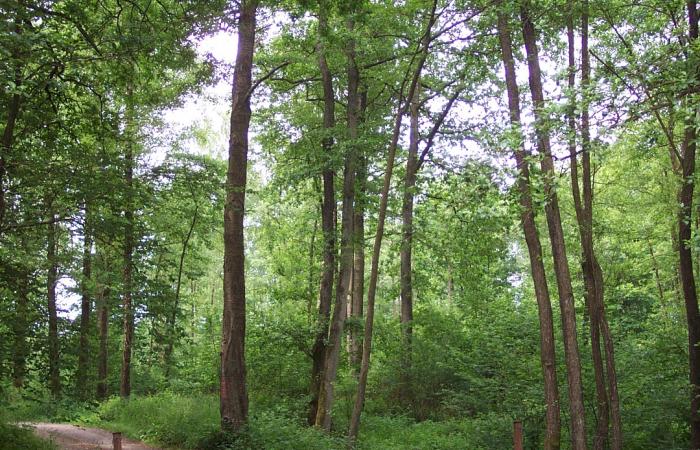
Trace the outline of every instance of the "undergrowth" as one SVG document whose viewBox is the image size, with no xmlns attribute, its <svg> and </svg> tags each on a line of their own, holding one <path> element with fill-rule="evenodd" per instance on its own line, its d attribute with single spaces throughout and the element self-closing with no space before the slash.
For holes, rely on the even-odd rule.
<svg viewBox="0 0 700 450">
<path fill-rule="evenodd" d="M 13 414 L 12 420 L 48 420 L 56 422 L 69 422 L 123 432 L 127 436 L 157 446 L 187 450 L 195 449 L 208 450 L 328 450 L 349 448 L 344 435 L 347 428 L 346 409 L 340 403 L 334 413 L 336 430 L 330 435 L 305 425 L 302 401 L 277 402 L 252 400 L 248 427 L 236 435 L 219 432 L 219 408 L 218 397 L 211 395 L 186 395 L 166 392 L 151 396 L 133 396 L 127 400 L 115 397 L 100 404 L 61 402 L 45 402 L 41 399 L 19 401 L 10 408 Z M 497 415 L 442 421 L 416 421 L 406 416 L 383 416 L 364 414 L 357 450 L 470 449 L 501 449 L 510 447 L 510 418 Z M 0 449 L 48 449 L 53 447 L 23 447 L 17 445 Z M 28 432 L 13 428 L 9 431 L 26 437 Z M 9 433 L 4 428 L 0 432 Z"/>
</svg>

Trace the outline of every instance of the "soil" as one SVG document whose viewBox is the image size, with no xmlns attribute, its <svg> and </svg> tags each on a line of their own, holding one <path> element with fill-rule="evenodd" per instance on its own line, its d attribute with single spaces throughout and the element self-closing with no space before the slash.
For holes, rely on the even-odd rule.
<svg viewBox="0 0 700 450">
<path fill-rule="evenodd" d="M 113 450 L 113 433 L 104 429 L 88 428 L 67 424 L 45 423 L 29 423 L 22 425 L 34 428 L 35 434 L 44 439 L 51 441 L 63 450 Z M 145 444 L 122 437 L 122 450 L 159 450 Z"/>
</svg>

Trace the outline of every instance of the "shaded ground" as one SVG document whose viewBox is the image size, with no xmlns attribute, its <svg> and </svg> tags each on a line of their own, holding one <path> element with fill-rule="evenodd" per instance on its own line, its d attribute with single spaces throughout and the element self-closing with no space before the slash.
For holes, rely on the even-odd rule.
<svg viewBox="0 0 700 450">
<path fill-rule="evenodd" d="M 30 423 L 22 425 L 34 428 L 35 434 L 44 439 L 50 440 L 60 448 L 64 450 L 97 450 L 112 449 L 113 437 L 112 432 L 100 429 L 92 428 L 87 428 L 66 424 L 42 423 Z M 158 450 L 153 447 L 151 447 L 139 442 L 123 438 L 122 441 L 122 450 Z"/>
</svg>

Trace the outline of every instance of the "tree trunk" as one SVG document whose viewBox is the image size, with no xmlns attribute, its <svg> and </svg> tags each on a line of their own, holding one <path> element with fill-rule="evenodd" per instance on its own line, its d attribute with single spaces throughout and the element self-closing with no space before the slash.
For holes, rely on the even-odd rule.
<svg viewBox="0 0 700 450">
<path fill-rule="evenodd" d="M 572 151 L 572 183 L 576 212 L 583 251 L 583 269 L 591 319 L 591 341 L 593 348 L 593 359 L 596 381 L 597 401 L 599 409 L 596 436 L 593 448 L 605 448 L 605 439 L 608 435 L 608 424 L 610 424 L 610 449 L 615 450 L 622 450 L 622 428 L 613 343 L 605 312 L 603 275 L 594 250 L 593 239 L 593 179 L 590 158 L 591 149 L 590 136 L 589 104 L 588 100 L 590 92 L 590 57 L 588 49 L 588 17 L 589 11 L 588 0 L 583 0 L 581 23 L 581 61 L 582 69 L 581 84 L 583 95 L 581 110 L 581 131 L 583 203 L 578 190 L 578 179 L 575 142 Z M 605 354 L 606 374 L 603 374 L 603 364 L 600 352 L 600 339 L 602 333 Z M 573 105 L 570 114 L 570 131 L 575 137 L 575 119 Z M 570 40 L 571 44 L 570 65 L 573 66 L 573 20 L 571 20 Z M 571 67 L 570 83 L 573 91 L 573 67 Z M 607 377 L 607 396 L 605 390 L 605 381 Z"/>
<path fill-rule="evenodd" d="M 402 120 L 408 109 L 415 94 L 422 70 L 428 55 L 432 28 L 436 20 L 437 1 L 433 1 L 425 33 L 423 34 L 420 44 L 420 55 L 410 81 L 409 89 L 404 101 L 402 88 L 397 101 L 398 106 L 391 141 L 388 149 L 387 162 L 380 199 L 377 226 L 373 247 L 368 290 L 362 355 L 357 392 L 350 421 L 348 435 L 350 441 L 355 442 L 358 436 L 361 416 L 364 405 L 366 389 L 371 353 L 375 301 L 378 277 L 378 268 L 389 194 L 396 150 L 401 129 Z"/>
<path fill-rule="evenodd" d="M 401 309 L 400 319 L 402 336 L 402 361 L 400 391 L 401 400 L 405 403 L 409 402 L 412 397 L 411 378 L 412 356 L 413 294 L 412 277 L 412 252 L 414 193 L 416 183 L 418 163 L 419 119 L 419 106 L 420 88 L 417 86 L 410 104 L 410 116 L 409 141 L 402 207 L 402 241 L 400 251 L 400 287 Z"/>
<path fill-rule="evenodd" d="M 106 399 L 108 390 L 107 380 L 108 374 L 108 336 L 109 314 L 109 298 L 110 292 L 108 288 L 103 286 L 97 286 L 97 291 L 99 296 L 98 301 L 99 338 L 98 371 L 98 376 L 96 390 L 96 396 L 98 400 L 102 400 Z"/>
<path fill-rule="evenodd" d="M 132 283 L 134 236 L 134 204 L 133 181 L 134 159 L 134 112 L 132 87 L 130 85 L 127 90 L 125 121 L 125 133 L 126 137 L 125 148 L 125 169 L 124 180 L 125 184 L 124 233 L 122 285 L 123 305 L 123 337 L 122 360 L 120 382 L 120 396 L 125 398 L 130 396 L 131 388 L 131 362 L 134 331 L 134 314 L 132 300 Z"/>
<path fill-rule="evenodd" d="M 6 207 L 5 184 L 6 170 L 6 162 L 12 147 L 14 135 L 14 129 L 19 114 L 20 104 L 20 96 L 16 94 L 12 96 L 9 106 L 7 119 L 3 133 L 2 140 L 2 154 L 0 154 L 0 234 L 4 227 L 4 222 Z"/>
<path fill-rule="evenodd" d="M 331 413 L 333 402 L 333 384 L 336 378 L 348 298 L 352 294 L 351 290 L 352 272 L 354 260 L 354 244 L 353 224 L 356 167 L 359 107 L 359 73 L 355 60 L 355 41 L 351 38 L 346 49 L 347 61 L 348 89 L 347 123 L 349 144 L 345 157 L 343 191 L 341 233 L 341 247 L 339 277 L 337 284 L 335 304 L 331 321 L 329 336 L 319 392 L 319 399 L 315 425 L 327 431 L 331 430 Z M 351 34 L 354 29 L 353 19 L 348 19 L 348 30 Z"/>
<path fill-rule="evenodd" d="M 232 87 L 232 105 L 230 125 L 229 156 L 226 188 L 227 194 L 224 215 L 224 287 L 223 332 L 221 358 L 220 403 L 221 426 L 224 431 L 238 431 L 247 422 L 248 408 L 248 397 L 246 383 L 245 350 L 246 302 L 245 294 L 244 249 L 244 230 L 245 196 L 248 148 L 248 136 L 251 114 L 250 100 L 252 92 L 252 72 L 255 36 L 257 0 L 242 0 L 238 26 L 238 45 Z"/>
<path fill-rule="evenodd" d="M 3 132 L 0 153 L 0 234 L 2 234 L 5 224 L 5 213 L 7 208 L 6 204 L 5 185 L 7 159 L 11 153 L 14 139 L 14 131 L 20 111 L 21 101 L 21 95 L 17 93 L 11 96 L 7 111 L 7 117 Z M 22 74 L 20 68 L 15 68 L 15 87 L 19 88 L 22 82 Z M 14 22 L 15 33 L 19 35 L 21 32 L 21 23 L 17 17 Z M 22 56 L 15 48 L 12 52 L 12 59 L 19 60 Z"/>
<path fill-rule="evenodd" d="M 165 362 L 165 378 L 169 381 L 172 367 L 172 356 L 174 345 L 176 339 L 175 335 L 176 333 L 175 328 L 178 310 L 179 310 L 179 301 L 181 289 L 183 268 L 188 245 L 192 235 L 197 220 L 198 212 L 198 207 L 196 207 L 186 236 L 183 242 L 182 248 L 179 260 L 178 272 L 175 295 L 172 310 L 167 322 L 168 334 L 168 343 L 166 347 L 164 356 Z"/>
<path fill-rule="evenodd" d="M 58 330 L 58 323 L 56 299 L 56 288 L 58 277 L 58 264 L 56 256 L 57 245 L 56 238 L 56 217 L 52 211 L 48 227 L 47 250 L 48 271 L 47 276 L 47 292 L 49 320 L 48 348 L 49 352 L 49 387 L 51 394 L 55 397 L 60 397 L 61 391 L 59 360 L 60 356 Z"/>
<path fill-rule="evenodd" d="M 687 95 L 685 99 L 687 107 L 689 111 L 684 126 L 684 136 L 681 150 L 682 182 L 678 196 L 680 207 L 678 215 L 678 241 L 680 278 L 685 304 L 688 327 L 689 351 L 689 374 L 691 390 L 690 414 L 691 448 L 695 450 L 700 449 L 700 350 L 698 346 L 700 342 L 700 314 L 693 271 L 692 251 L 690 245 L 692 216 L 692 203 L 693 199 L 697 137 L 697 106 L 691 96 Z M 696 0 L 688 0 L 687 4 L 689 31 L 688 53 L 694 56 L 696 52 L 693 47 L 698 38 L 698 16 Z M 689 63 L 688 75 L 692 87 L 696 88 L 699 84 L 697 62 L 694 57 Z"/>
<path fill-rule="evenodd" d="M 91 289 L 90 289 L 92 266 L 92 231 L 90 227 L 90 214 L 89 207 L 86 202 L 83 232 L 83 244 L 82 278 L 80 283 L 81 297 L 81 311 L 78 363 L 76 378 L 76 390 L 79 398 L 86 400 L 89 394 L 87 387 L 89 355 L 89 339 L 91 307 Z"/>
<path fill-rule="evenodd" d="M 335 102 L 332 77 L 326 61 L 325 48 L 325 41 L 328 31 L 326 4 L 321 2 L 319 12 L 319 30 L 320 38 L 317 48 L 319 69 L 321 74 L 324 97 L 323 126 L 327 134 L 322 141 L 326 159 L 322 174 L 323 182 L 323 197 L 321 211 L 324 242 L 323 257 L 323 268 L 320 285 L 318 313 L 315 338 L 311 353 L 312 359 L 312 368 L 310 388 L 311 400 L 309 404 L 308 425 L 314 425 L 318 409 L 318 400 L 322 371 L 324 366 L 326 350 L 326 343 L 332 298 L 335 267 L 335 258 L 336 208 L 334 182 L 335 175 L 331 164 L 333 148 L 333 142 L 332 131 L 335 126 Z"/>
<path fill-rule="evenodd" d="M 592 230 L 592 222 L 587 219 L 592 216 L 588 200 L 591 194 L 590 179 L 585 177 L 591 173 L 584 171 L 584 203 L 582 203 L 579 185 L 576 137 L 575 62 L 575 53 L 573 9 L 573 2 L 570 0 L 568 5 L 569 9 L 567 20 L 568 60 L 568 85 L 570 97 L 566 113 L 568 126 L 568 144 L 570 156 L 572 192 L 582 251 L 582 270 L 586 294 L 585 299 L 586 306 L 590 320 L 590 337 L 596 392 L 596 427 L 592 446 L 596 450 L 604 450 L 608 439 L 609 417 L 609 404 L 605 381 L 604 364 L 601 350 L 600 333 L 600 318 L 598 302 L 598 287 L 594 276 Z M 588 127 L 587 108 L 587 99 L 588 91 L 583 93 L 582 108 L 586 110 L 583 114 L 586 118 L 582 123 L 582 128 Z M 591 149 L 582 143 L 585 153 Z M 587 160 L 590 156 L 586 154 L 582 157 Z M 582 37 L 582 53 L 584 47 Z M 585 84 L 582 76 L 582 86 Z M 582 135 L 589 131 L 582 131 Z"/>
<path fill-rule="evenodd" d="M 547 200 L 545 210 L 551 245 L 560 303 L 569 395 L 572 446 L 573 450 L 583 450 L 587 447 L 580 358 L 577 339 L 575 307 L 573 293 L 555 184 L 555 174 L 547 123 L 544 111 L 545 104 L 542 85 L 535 28 L 529 14 L 529 3 L 525 2 L 521 9 L 522 29 L 527 55 L 530 88 L 534 107 L 538 150 L 540 154 L 541 168 L 544 178 L 544 189 Z"/>
<path fill-rule="evenodd" d="M 27 340 L 27 336 L 29 325 L 29 284 L 30 272 L 28 268 L 24 266 L 20 266 L 17 281 L 17 294 L 15 306 L 15 313 L 12 326 L 14 342 L 13 349 L 13 385 L 17 388 L 23 388 L 26 374 L 26 362 L 28 354 Z M 23 236 L 22 240 L 23 248 L 27 243 Z"/>
<path fill-rule="evenodd" d="M 356 175 L 356 185 L 353 229 L 355 237 L 354 242 L 354 260 L 352 274 L 352 298 L 349 315 L 359 321 L 363 317 L 365 264 L 365 214 L 367 179 L 367 157 L 363 149 L 358 149 L 358 157 Z M 361 334 L 355 325 L 350 332 L 348 348 L 350 366 L 353 373 L 358 374 L 362 356 L 362 345 Z M 360 122 L 364 121 L 367 104 L 367 92 L 364 88 L 360 94 Z"/>
<path fill-rule="evenodd" d="M 556 364 L 552 310 L 546 274 L 543 261 L 542 250 L 536 222 L 531 193 L 530 171 L 528 159 L 524 146 L 520 118 L 519 90 L 517 85 L 515 65 L 512 52 L 512 42 L 507 19 L 503 13 L 499 13 L 498 22 L 498 32 L 505 72 L 511 126 L 514 132 L 513 140 L 517 139 L 517 144 L 512 145 L 518 173 L 517 186 L 519 191 L 520 219 L 528 249 L 531 271 L 537 301 L 540 327 L 540 357 L 543 375 L 546 411 L 546 426 L 544 444 L 544 450 L 555 450 L 560 448 L 560 439 L 561 431 L 558 389 L 556 371 Z"/>
</svg>

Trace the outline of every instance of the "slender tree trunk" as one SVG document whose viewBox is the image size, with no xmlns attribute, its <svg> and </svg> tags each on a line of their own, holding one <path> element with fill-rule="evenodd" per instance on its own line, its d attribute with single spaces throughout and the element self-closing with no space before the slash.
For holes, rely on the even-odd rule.
<svg viewBox="0 0 700 450">
<path fill-rule="evenodd" d="M 601 350 L 600 333 L 600 317 L 598 303 L 598 288 L 594 275 L 592 231 L 592 222 L 587 219 L 592 216 L 589 206 L 587 194 L 591 194 L 590 185 L 590 179 L 586 179 L 586 175 L 591 173 L 585 173 L 583 182 L 584 186 L 585 206 L 582 202 L 579 185 L 576 136 L 575 63 L 574 23 L 573 16 L 574 12 L 572 0 L 568 3 L 569 11 L 567 22 L 568 54 L 568 71 L 569 103 L 567 108 L 568 136 L 568 142 L 570 157 L 572 193 L 582 249 L 582 268 L 586 297 L 586 306 L 590 319 L 590 337 L 596 392 L 596 426 L 593 444 L 594 450 L 604 450 L 608 439 L 609 417 L 609 405 L 605 379 L 605 369 Z M 582 108 L 587 108 L 586 91 L 583 96 Z M 584 146 L 584 151 L 589 151 L 588 147 Z M 588 124 L 587 117 L 583 122 Z M 583 158 L 589 158 L 587 153 Z"/>
<path fill-rule="evenodd" d="M 98 373 L 96 391 L 96 396 L 98 400 L 102 400 L 106 399 L 108 391 L 108 385 L 107 381 L 108 373 L 108 337 L 109 315 L 109 298 L 110 292 L 108 288 L 104 286 L 97 286 L 97 291 L 99 296 L 98 301 L 99 338 Z"/>
<path fill-rule="evenodd" d="M 688 94 L 685 99 L 688 110 L 687 118 L 684 125 L 684 136 L 681 150 L 682 182 L 678 196 L 680 207 L 678 217 L 679 267 L 681 283 L 685 304 L 688 327 L 689 351 L 689 374 L 691 389 L 690 413 L 691 449 L 695 450 L 700 449 L 700 348 L 700 314 L 693 271 L 692 251 L 689 243 L 691 239 L 692 208 L 694 185 L 696 148 L 697 144 L 697 109 L 696 100 L 692 95 Z M 697 4 L 696 0 L 689 0 L 687 4 L 689 31 L 688 51 L 692 58 L 688 63 L 689 80 L 694 89 L 699 85 L 696 52 L 693 47 L 698 38 L 698 19 Z"/>
<path fill-rule="evenodd" d="M 50 216 L 50 222 L 48 226 L 47 251 L 48 270 L 47 279 L 47 292 L 49 320 L 48 348 L 49 352 L 49 389 L 54 397 L 59 397 L 61 393 L 60 372 L 60 356 L 58 330 L 58 323 L 56 299 L 56 288 L 58 277 L 58 263 L 56 255 L 57 248 L 56 235 L 56 218 L 53 211 Z"/>
<path fill-rule="evenodd" d="M 419 106 L 420 88 L 417 86 L 410 104 L 410 116 L 409 141 L 402 207 L 402 241 L 400 251 L 400 287 L 401 309 L 400 319 L 402 336 L 402 361 L 400 391 L 400 397 L 405 404 L 412 398 L 411 378 L 412 358 L 413 302 L 412 264 L 413 210 L 418 164 L 419 118 Z"/>
<path fill-rule="evenodd" d="M 546 412 L 546 426 L 544 444 L 544 450 L 555 450 L 560 448 L 561 432 L 558 385 L 557 384 L 553 318 L 549 292 L 543 260 L 542 250 L 533 207 L 528 156 L 523 145 L 523 135 L 521 127 L 519 95 L 510 31 L 506 17 L 503 13 L 499 13 L 498 22 L 498 32 L 505 72 L 511 125 L 514 135 L 512 139 L 516 142 L 512 146 L 518 172 L 517 186 L 519 191 L 520 219 L 528 249 L 531 271 L 537 301 L 540 327 L 540 355 L 544 384 Z"/>
<path fill-rule="evenodd" d="M 83 245 L 82 278 L 80 283 L 81 297 L 81 312 L 78 363 L 76 378 L 76 388 L 79 398 L 83 399 L 87 399 L 89 392 L 87 388 L 88 369 L 89 359 L 89 339 L 90 327 L 91 303 L 91 291 L 90 287 L 92 271 L 92 231 L 90 225 L 90 213 L 88 204 L 86 202 L 83 232 Z"/>
<path fill-rule="evenodd" d="M 327 159 L 323 169 L 323 197 L 321 210 L 322 222 L 322 230 L 324 238 L 323 267 L 320 285 L 318 315 L 315 340 L 311 351 L 312 361 L 312 368 L 310 388 L 311 400 L 309 404 L 308 425 L 314 425 L 318 409 L 318 400 L 322 371 L 324 366 L 326 350 L 326 339 L 328 335 L 328 325 L 332 300 L 334 276 L 335 271 L 336 209 L 334 181 L 335 175 L 331 163 L 333 148 L 333 142 L 332 131 L 335 126 L 335 102 L 332 77 L 326 61 L 325 48 L 325 41 L 328 31 L 326 3 L 321 1 L 319 13 L 319 30 L 320 38 L 317 48 L 319 69 L 321 74 L 324 97 L 323 124 L 324 129 L 327 133 L 322 142 L 323 148 Z"/>
<path fill-rule="evenodd" d="M 356 173 L 356 185 L 353 227 L 355 237 L 354 242 L 354 260 L 352 274 L 352 296 L 351 307 L 349 312 L 351 317 L 360 320 L 363 316 L 365 264 L 365 214 L 367 179 L 367 157 L 363 149 L 358 149 L 358 161 Z M 354 326 L 350 333 L 348 349 L 350 366 L 353 373 L 358 374 L 361 361 L 362 349 L 361 332 Z M 364 88 L 360 94 L 360 122 L 364 121 L 367 103 L 367 92 Z"/>
<path fill-rule="evenodd" d="M 426 29 L 420 41 L 420 55 L 411 77 L 408 92 L 404 100 L 402 88 L 397 102 L 398 106 L 391 141 L 388 149 L 387 162 L 380 200 L 376 233 L 373 246 L 368 290 L 362 355 L 357 392 L 350 421 L 348 434 L 350 442 L 355 442 L 359 433 L 360 421 L 365 399 L 367 380 L 370 363 L 375 306 L 375 301 L 378 277 L 378 268 L 389 194 L 396 150 L 401 129 L 402 120 L 409 108 L 416 91 L 425 61 L 428 55 L 432 28 L 436 20 L 437 1 L 433 1 Z"/>
<path fill-rule="evenodd" d="M 586 286 L 592 309 L 591 341 L 593 348 L 594 368 L 596 372 L 596 385 L 599 410 L 597 431 L 594 446 L 603 449 L 605 444 L 600 442 L 604 436 L 608 436 L 608 421 L 610 425 L 610 449 L 615 450 L 622 450 L 622 428 L 613 343 L 605 312 L 603 274 L 594 250 L 593 239 L 593 180 L 590 157 L 591 150 L 588 99 L 590 88 L 590 57 L 588 49 L 588 37 L 589 33 L 588 20 L 589 9 L 588 0 L 582 1 L 581 33 L 581 60 L 582 70 L 581 83 L 583 94 L 583 100 L 581 108 L 581 137 L 582 159 L 583 197 L 582 205 L 580 198 L 576 199 L 578 192 L 578 179 L 574 180 L 574 168 L 576 164 L 575 153 L 572 153 L 572 183 L 575 183 L 575 203 L 577 202 L 577 216 L 582 245 Z M 602 359 L 600 355 L 600 334 L 603 339 L 603 347 L 605 351 L 606 378 L 603 374 L 602 361 L 595 361 Z M 607 378 L 607 397 L 600 392 Z M 573 41 L 573 29 L 570 37 Z M 575 134 L 575 127 L 570 131 Z M 574 119 L 572 110 L 571 119 Z"/>
<path fill-rule="evenodd" d="M 13 385 L 17 388 L 23 388 L 26 374 L 26 362 L 28 354 L 27 341 L 27 334 L 29 326 L 29 281 L 30 273 L 28 267 L 20 266 L 17 281 L 17 295 L 15 303 L 15 313 L 12 326 L 14 342 L 13 349 Z M 26 249 L 26 239 L 22 236 L 22 244 Z"/>
<path fill-rule="evenodd" d="M 360 320 L 363 315 L 364 291 L 365 261 L 365 253 L 364 242 L 365 238 L 364 221 L 364 202 L 361 198 L 366 188 L 367 169 L 365 156 L 360 154 L 358 160 L 358 165 L 356 173 L 357 188 L 353 222 L 354 236 L 354 259 L 352 273 L 352 300 L 350 304 L 349 315 L 355 319 Z M 353 372 L 357 374 L 361 360 L 361 334 L 357 328 L 353 327 L 349 332 L 348 350 L 350 366 Z"/>
<path fill-rule="evenodd" d="M 316 269 L 315 265 L 316 257 L 316 242 L 318 230 L 318 217 L 314 217 L 313 226 L 310 242 L 309 249 L 308 272 L 308 280 L 306 296 L 307 296 L 307 314 L 310 318 L 314 307 L 314 301 L 316 292 L 315 275 Z M 313 184 L 317 186 L 317 183 Z"/>
<path fill-rule="evenodd" d="M 122 286 L 123 304 L 123 337 L 122 360 L 120 382 L 120 396 L 125 398 L 130 396 L 131 388 L 131 368 L 132 348 L 134 333 L 133 289 L 132 282 L 134 239 L 133 173 L 134 167 L 134 112 L 132 87 L 130 85 L 127 90 L 125 121 L 126 134 L 125 153 L 125 169 L 124 180 L 125 184 L 124 233 Z"/>
<path fill-rule="evenodd" d="M 182 248 L 179 260 L 177 281 L 174 301 L 172 310 L 167 322 L 168 334 L 168 343 L 166 347 L 164 356 L 165 362 L 165 378 L 169 380 L 172 367 L 172 355 L 176 338 L 176 333 L 175 328 L 178 310 L 179 310 L 179 302 L 181 289 L 183 268 L 188 245 L 192 235 L 198 216 L 198 207 L 196 207 L 186 236 L 183 242 Z"/>
<path fill-rule="evenodd" d="M 4 222 L 6 207 L 5 182 L 6 174 L 7 170 L 6 165 L 7 158 L 11 152 L 14 138 L 14 129 L 19 114 L 20 106 L 20 95 L 13 95 L 9 105 L 8 114 L 2 138 L 2 154 L 0 154 L 0 234 L 4 227 Z"/>
<path fill-rule="evenodd" d="M 360 100 L 359 91 L 359 73 L 355 60 L 355 43 L 352 37 L 346 49 L 347 61 L 348 89 L 347 123 L 348 135 L 350 142 L 345 158 L 342 208 L 340 270 L 335 301 L 319 392 L 319 399 L 315 425 L 327 431 L 331 430 L 331 412 L 334 399 L 333 384 L 336 378 L 348 298 L 352 294 L 351 290 L 352 272 L 354 260 L 354 241 L 353 224 L 356 168 L 357 157 L 356 140 L 358 136 L 359 104 Z M 351 34 L 354 29 L 353 19 L 348 19 L 348 29 Z"/>
<path fill-rule="evenodd" d="M 545 210 L 551 244 L 560 303 L 570 405 L 572 449 L 583 450 L 587 448 L 586 439 L 585 414 L 583 399 L 583 391 L 581 375 L 581 364 L 577 339 L 575 309 L 573 293 L 555 184 L 555 175 L 547 122 L 543 111 L 545 104 L 542 86 L 535 27 L 529 15 L 529 3 L 525 2 L 521 7 L 522 29 L 527 55 L 529 74 L 529 83 L 535 111 L 537 145 L 541 161 L 541 168 L 544 178 L 544 188 L 547 199 Z"/>
<path fill-rule="evenodd" d="M 6 199 L 6 194 L 5 181 L 7 173 L 7 160 L 12 150 L 14 138 L 14 130 L 20 113 L 21 101 L 21 95 L 17 93 L 11 96 L 7 111 L 7 117 L 3 131 L 0 152 L 0 234 L 2 234 L 5 225 Z M 15 83 L 17 89 L 22 85 L 22 72 L 20 68 L 15 68 Z M 15 32 L 18 36 L 21 32 L 21 24 L 19 19 L 15 19 L 14 24 Z M 15 48 L 12 52 L 12 58 L 18 60 L 23 56 Z"/>
<path fill-rule="evenodd" d="M 244 230 L 245 196 L 248 147 L 248 134 L 251 116 L 252 72 L 255 36 L 257 0 L 242 0 L 238 28 L 238 46 L 232 86 L 232 106 L 230 126 L 229 155 L 227 178 L 227 195 L 224 216 L 224 289 L 223 332 L 221 358 L 220 405 L 221 425 L 223 430 L 238 431 L 247 422 L 248 410 L 248 397 L 246 383 L 245 346 L 246 307 L 244 262 Z"/>
<path fill-rule="evenodd" d="M 666 304 L 665 296 L 663 286 L 661 280 L 659 266 L 656 256 L 654 252 L 653 247 L 651 240 L 648 240 L 648 247 L 652 263 L 657 289 L 658 290 L 660 303 L 662 306 Z"/>
</svg>

